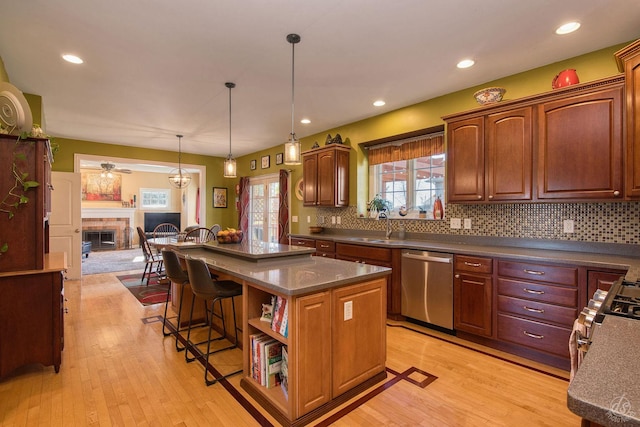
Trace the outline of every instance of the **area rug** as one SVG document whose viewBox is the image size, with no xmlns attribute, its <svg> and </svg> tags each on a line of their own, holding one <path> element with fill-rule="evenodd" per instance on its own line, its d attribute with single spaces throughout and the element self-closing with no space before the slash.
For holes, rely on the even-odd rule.
<svg viewBox="0 0 640 427">
<path fill-rule="evenodd" d="M 141 281 L 142 272 L 137 274 L 133 274 L 117 276 L 117 277 L 121 282 L 138 300 L 143 305 L 149 305 L 161 303 L 165 303 L 169 286 L 169 282 L 165 279 L 161 279 L 153 274 L 147 286 L 146 281 L 142 282 Z"/>
<path fill-rule="evenodd" d="M 142 270 L 145 265 L 145 259 L 141 248 L 135 248 L 133 249 L 117 250 L 95 251 L 90 252 L 88 257 L 82 257 L 82 275 L 103 273 L 128 271 L 135 270 Z"/>
</svg>

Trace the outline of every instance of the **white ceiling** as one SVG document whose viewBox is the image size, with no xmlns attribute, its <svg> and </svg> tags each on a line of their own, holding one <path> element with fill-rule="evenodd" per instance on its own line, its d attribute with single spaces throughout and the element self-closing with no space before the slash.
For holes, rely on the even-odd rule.
<svg viewBox="0 0 640 427">
<path fill-rule="evenodd" d="M 361 0 L 121 0 L 99 1 L 75 0 L 12 0 L 0 8 L 0 54 L 11 82 L 22 91 L 43 96 L 45 131 L 53 136 L 177 151 L 177 133 L 183 134 L 182 151 L 225 157 L 229 151 L 229 94 L 224 82 L 231 81 L 238 85 L 232 92 L 232 152 L 237 157 L 283 143 L 291 129 L 291 45 L 285 40 L 288 33 L 299 33 L 303 41 L 295 46 L 295 132 L 302 137 L 485 82 L 640 37 L 640 3 L 636 0 L 405 0 L 383 1 Z M 555 27 L 569 20 L 579 20 L 583 25 L 576 33 L 561 37 L 554 34 Z M 86 61 L 79 67 L 62 61 L 62 53 L 75 53 Z M 476 66 L 466 70 L 456 70 L 455 63 L 468 56 L 476 59 Z M 388 103 L 380 109 L 371 103 L 381 97 Z M 303 116 L 311 119 L 309 126 L 298 123 Z"/>
</svg>

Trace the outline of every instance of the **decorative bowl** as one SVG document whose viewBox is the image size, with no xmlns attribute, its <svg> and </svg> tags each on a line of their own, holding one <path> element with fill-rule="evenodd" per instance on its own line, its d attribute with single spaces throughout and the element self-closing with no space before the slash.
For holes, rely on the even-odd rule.
<svg viewBox="0 0 640 427">
<path fill-rule="evenodd" d="M 324 227 L 320 226 L 310 226 L 309 228 L 310 232 L 314 234 L 321 233 L 324 229 Z"/>
<path fill-rule="evenodd" d="M 243 236 L 243 232 L 240 230 L 220 230 L 217 235 L 216 238 L 219 244 L 230 244 L 241 243 Z"/>
<path fill-rule="evenodd" d="M 500 102 L 502 99 L 506 91 L 506 89 L 498 87 L 488 87 L 480 90 L 474 93 L 474 97 L 479 104 L 483 105 Z"/>
</svg>

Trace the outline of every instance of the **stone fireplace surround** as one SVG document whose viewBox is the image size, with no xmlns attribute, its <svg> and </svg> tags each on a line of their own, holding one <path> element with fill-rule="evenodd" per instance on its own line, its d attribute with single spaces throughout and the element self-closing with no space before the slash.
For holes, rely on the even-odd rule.
<svg viewBox="0 0 640 427">
<path fill-rule="evenodd" d="M 115 230 L 115 249 L 123 249 L 132 246 L 133 232 L 127 236 L 126 230 L 133 230 L 134 216 L 135 209 L 131 208 L 82 208 L 82 232 L 89 231 Z"/>
</svg>

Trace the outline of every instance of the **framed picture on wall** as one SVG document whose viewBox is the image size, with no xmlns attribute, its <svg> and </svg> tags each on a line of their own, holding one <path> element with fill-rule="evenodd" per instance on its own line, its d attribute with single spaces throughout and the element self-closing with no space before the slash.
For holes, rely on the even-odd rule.
<svg viewBox="0 0 640 427">
<path fill-rule="evenodd" d="M 276 165 L 279 165 L 283 163 L 283 153 L 277 153 L 276 156 Z"/>
<path fill-rule="evenodd" d="M 266 169 L 270 167 L 270 156 L 268 155 L 264 156 L 262 156 L 261 161 L 261 167 L 262 169 Z"/>
<path fill-rule="evenodd" d="M 221 187 L 213 187 L 213 208 L 227 208 L 227 188 Z"/>
<path fill-rule="evenodd" d="M 250 168 L 251 170 L 255 170 L 256 168 L 256 160 L 251 160 L 250 164 Z"/>
</svg>

